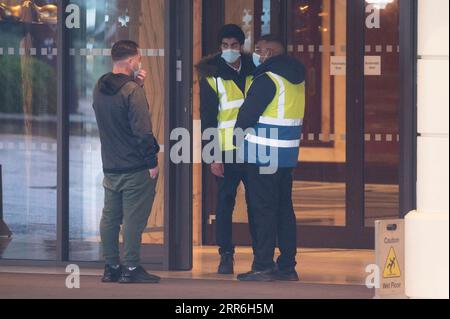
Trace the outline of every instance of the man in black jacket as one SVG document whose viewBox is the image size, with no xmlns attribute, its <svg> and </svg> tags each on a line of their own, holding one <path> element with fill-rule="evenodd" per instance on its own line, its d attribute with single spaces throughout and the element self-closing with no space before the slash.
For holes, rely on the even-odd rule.
<svg viewBox="0 0 450 319">
<path fill-rule="evenodd" d="M 306 69 L 299 61 L 286 55 L 284 45 L 275 35 L 266 35 L 257 43 L 253 57 L 257 68 L 254 73 L 253 83 L 240 110 L 236 125 L 236 131 L 247 131 L 244 144 L 240 146 L 239 155 L 245 159 L 247 171 L 249 200 L 254 218 L 255 228 L 254 262 L 252 269 L 249 273 L 238 275 L 238 281 L 270 281 L 274 280 L 291 281 L 299 281 L 296 266 L 297 243 L 296 238 L 296 218 L 292 202 L 293 170 L 298 165 L 299 151 L 305 108 L 305 95 Z M 277 243 L 281 253 L 276 265 L 273 260 Z"/>
<path fill-rule="evenodd" d="M 131 41 L 119 41 L 112 47 L 113 71 L 101 77 L 95 89 L 93 106 L 95 111 L 101 142 L 103 167 L 105 176 L 103 184 L 105 191 L 105 204 L 101 221 L 100 230 L 104 256 L 106 260 L 105 272 L 102 281 L 106 283 L 114 282 L 127 283 L 158 283 L 161 278 L 147 273 L 140 265 L 140 251 L 142 234 L 148 222 L 156 192 L 157 177 L 159 173 L 157 155 L 160 148 L 153 134 L 149 107 L 143 86 L 146 73 L 141 66 L 141 58 L 137 44 Z M 124 264 L 122 267 L 119 256 L 119 234 L 121 225 L 123 225 L 124 251 Z"/>
<path fill-rule="evenodd" d="M 254 67 L 251 57 L 243 53 L 245 35 L 238 25 L 226 25 L 221 29 L 218 40 L 222 53 L 204 59 L 197 67 L 200 78 L 201 102 L 201 117 L 203 130 L 214 129 L 220 145 L 215 149 L 221 149 L 220 160 L 211 164 L 211 171 L 216 176 L 219 187 L 216 214 L 216 241 L 220 248 L 221 261 L 218 270 L 218 274 L 233 274 L 234 270 L 233 266 L 235 249 L 232 239 L 232 216 L 235 206 L 237 190 L 242 181 L 246 187 L 247 181 L 244 165 L 236 163 L 236 152 L 233 142 L 233 131 L 239 110 L 245 98 L 246 93 L 251 84 Z M 251 230 L 253 225 L 250 207 L 248 207 L 249 222 Z"/>
</svg>

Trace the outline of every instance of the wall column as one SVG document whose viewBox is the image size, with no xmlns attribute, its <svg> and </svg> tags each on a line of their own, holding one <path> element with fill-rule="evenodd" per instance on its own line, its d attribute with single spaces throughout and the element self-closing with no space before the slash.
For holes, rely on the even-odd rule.
<svg viewBox="0 0 450 319">
<path fill-rule="evenodd" d="M 417 211 L 411 212 L 406 218 L 406 293 L 409 298 L 449 298 L 449 118 L 449 39 L 449 0 L 418 0 L 418 132 L 418 152 Z"/>
</svg>

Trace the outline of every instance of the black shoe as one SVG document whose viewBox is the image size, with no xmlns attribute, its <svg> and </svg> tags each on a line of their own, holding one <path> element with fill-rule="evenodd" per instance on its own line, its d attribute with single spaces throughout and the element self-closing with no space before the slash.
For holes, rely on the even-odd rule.
<svg viewBox="0 0 450 319">
<path fill-rule="evenodd" d="M 239 281 L 248 282 L 271 282 L 275 280 L 274 276 L 273 275 L 273 269 L 269 269 L 267 270 L 261 271 L 257 271 L 253 270 L 250 272 L 243 274 L 238 275 L 237 278 Z"/>
<path fill-rule="evenodd" d="M 300 279 L 297 272 L 295 270 L 291 271 L 284 271 L 278 270 L 273 273 L 273 275 L 275 280 L 281 281 L 285 281 L 296 282 L 300 281 Z"/>
<path fill-rule="evenodd" d="M 131 269 L 128 267 L 123 267 L 122 275 L 121 276 L 119 280 L 119 283 L 124 284 L 132 284 L 136 283 L 151 284 L 155 284 L 160 282 L 161 278 L 157 276 L 147 273 L 140 265 L 139 267 Z"/>
<path fill-rule="evenodd" d="M 110 265 L 106 265 L 105 267 L 104 274 L 101 281 L 104 283 L 116 283 L 118 282 L 120 277 L 121 277 L 122 272 L 122 268 L 119 264 L 118 268 L 115 268 Z"/>
<path fill-rule="evenodd" d="M 226 253 L 221 256 L 221 260 L 220 264 L 218 268 L 218 274 L 225 275 L 230 275 L 234 274 L 234 258 L 233 254 L 229 253 Z"/>
</svg>

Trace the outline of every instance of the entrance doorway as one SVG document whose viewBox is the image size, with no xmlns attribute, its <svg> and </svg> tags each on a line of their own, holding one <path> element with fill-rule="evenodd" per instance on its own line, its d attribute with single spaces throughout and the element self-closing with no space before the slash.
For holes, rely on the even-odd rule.
<svg viewBox="0 0 450 319">
<path fill-rule="evenodd" d="M 373 248 L 373 220 L 401 216 L 415 208 L 415 146 L 416 142 L 415 103 L 415 30 L 417 3 L 411 0 L 376 1 L 372 0 L 149 0 L 134 1 L 118 0 L 102 3 L 92 0 L 36 1 L 34 9 L 45 6 L 51 15 L 43 21 L 22 21 L 18 16 L 6 17 L 0 13 L 0 77 L 7 86 L 0 96 L 0 160 L 3 182 L 3 219 L 13 231 L 13 237 L 0 239 L 0 264 L 28 260 L 32 264 L 65 263 L 69 262 L 102 264 L 102 256 L 97 227 L 102 208 L 101 166 L 99 140 L 92 109 L 92 89 L 97 79 L 110 69 L 110 48 L 119 38 L 140 42 L 144 67 L 150 71 L 145 87 L 152 107 L 155 132 L 164 149 L 160 156 L 161 171 L 155 208 L 143 239 L 143 262 L 156 269 L 187 270 L 192 267 L 193 244 L 215 245 L 214 236 L 216 185 L 207 168 L 199 164 L 174 164 L 168 156 L 176 142 L 171 139 L 172 130 L 181 128 L 193 133 L 194 147 L 199 144 L 198 88 L 192 65 L 203 56 L 218 51 L 216 40 L 218 30 L 225 23 L 239 23 L 247 34 L 246 49 L 252 50 L 255 40 L 266 33 L 275 33 L 283 38 L 290 54 L 303 62 L 308 70 L 306 123 L 294 190 L 300 247 Z M 236 244 L 250 245 L 242 188 L 235 211 L 234 235 Z M 79 28 L 67 29 L 68 4 L 79 13 Z M 4 5 L 18 8 L 28 1 L 10 0 Z"/>
<path fill-rule="evenodd" d="M 289 55 L 298 59 L 307 67 L 307 101 L 304 131 L 298 167 L 295 171 L 293 196 L 297 222 L 299 247 L 322 248 L 374 248 L 374 220 L 398 218 L 406 212 L 401 210 L 403 198 L 400 194 L 401 150 L 402 134 L 400 128 L 402 123 L 400 73 L 400 8 L 405 2 L 396 0 L 380 5 L 376 1 L 342 0 L 218 0 L 203 2 L 203 25 L 209 27 L 203 29 L 203 55 L 216 53 L 218 49 L 216 37 L 222 24 L 233 23 L 240 25 L 246 34 L 246 50 L 252 51 L 256 40 L 263 34 L 273 33 L 284 39 Z M 208 167 L 203 165 L 203 244 L 215 245 L 215 209 L 217 194 L 217 185 Z M 236 244 L 250 246 L 244 191 L 241 185 L 235 210 L 233 231 Z"/>
</svg>

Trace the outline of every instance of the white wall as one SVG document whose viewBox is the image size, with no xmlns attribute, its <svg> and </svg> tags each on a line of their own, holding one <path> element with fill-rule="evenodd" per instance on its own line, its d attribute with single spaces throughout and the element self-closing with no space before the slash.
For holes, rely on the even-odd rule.
<svg viewBox="0 0 450 319">
<path fill-rule="evenodd" d="M 418 140 L 418 208 L 416 212 L 411 212 L 406 219 L 406 287 L 407 295 L 412 298 L 449 298 L 449 119 L 449 0 L 419 0 L 418 41 L 418 130 L 421 135 Z"/>
</svg>

